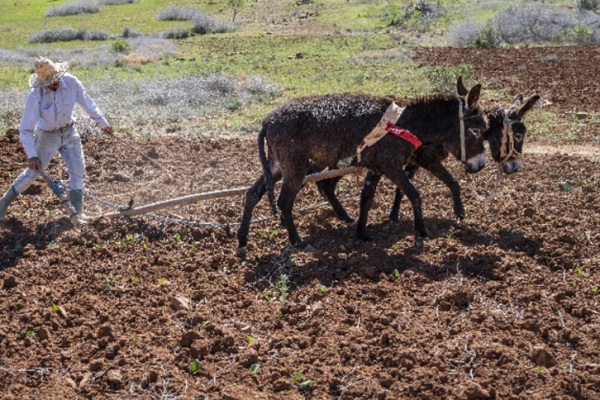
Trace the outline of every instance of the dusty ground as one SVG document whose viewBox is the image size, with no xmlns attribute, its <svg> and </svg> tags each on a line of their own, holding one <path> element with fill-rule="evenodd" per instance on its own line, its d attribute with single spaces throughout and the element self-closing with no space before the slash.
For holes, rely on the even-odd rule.
<svg viewBox="0 0 600 400">
<path fill-rule="evenodd" d="M 312 207 L 321 202 L 312 185 L 304 189 L 297 206 L 299 231 L 315 251 L 288 249 L 285 231 L 271 219 L 252 225 L 248 259 L 241 263 L 236 257 L 235 224 L 241 215 L 242 197 L 230 197 L 157 211 L 172 218 L 166 221 L 148 216 L 96 222 L 73 229 L 49 189 L 40 181 L 16 201 L 0 235 L 0 392 L 3 399 L 49 398 L 241 399 L 600 399 L 600 149 L 596 142 L 571 143 L 569 148 L 538 143 L 532 131 L 524 166 L 517 174 L 503 178 L 493 199 L 488 198 L 497 183 L 493 165 L 476 175 L 466 176 L 452 159 L 447 164 L 461 183 L 469 219 L 458 226 L 453 220 L 449 191 L 423 171 L 414 180 L 423 193 L 426 223 L 432 237 L 421 254 L 412 248 L 412 217 L 405 203 L 400 224 L 386 220 L 393 189 L 387 182 L 381 185 L 369 224 L 375 240 L 368 244 L 353 239 L 354 228 L 337 221 L 328 207 Z M 249 185 L 260 174 L 254 140 L 177 139 L 167 138 L 137 141 L 87 139 L 88 193 L 123 207 L 132 199 L 136 206 L 181 195 Z M 419 52 L 423 60 L 472 62 L 480 79 L 495 77 L 507 92 L 543 92 L 557 110 L 600 110 L 600 83 L 583 75 L 598 70 L 597 48 L 580 50 L 553 49 L 559 60 L 551 66 L 560 90 L 549 84 L 550 74 L 541 72 L 538 50 L 441 50 Z M 0 137 L 0 187 L 5 190 L 25 160 L 15 135 Z M 345 205 L 356 216 L 360 178 L 351 176 L 340 185 Z M 87 210 L 91 215 L 110 211 L 110 207 L 88 199 Z M 561 101 L 585 90 L 585 102 Z M 64 166 L 57 160 L 49 172 L 59 178 Z M 255 218 L 270 216 L 264 201 L 255 213 Z M 483 63 L 500 56 L 507 62 Z M 194 219 L 195 225 L 182 225 L 182 219 Z"/>
</svg>

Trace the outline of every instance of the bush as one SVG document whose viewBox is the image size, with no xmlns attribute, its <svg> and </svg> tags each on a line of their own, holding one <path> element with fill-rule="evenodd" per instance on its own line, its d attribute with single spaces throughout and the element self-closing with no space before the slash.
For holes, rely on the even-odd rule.
<svg viewBox="0 0 600 400">
<path fill-rule="evenodd" d="M 90 31 L 85 33 L 84 36 L 84 40 L 97 41 L 108 40 L 109 36 L 106 32 L 98 30 L 93 30 L 95 31 Z"/>
<path fill-rule="evenodd" d="M 572 15 L 563 13 L 554 13 L 540 6 L 536 6 L 525 8 L 518 8 L 512 6 L 498 13 L 493 22 L 494 26 L 500 37 L 505 43 L 512 44 L 560 43 L 564 34 L 574 24 L 574 19 Z"/>
<path fill-rule="evenodd" d="M 163 31 L 162 37 L 168 39 L 184 39 L 189 37 L 190 33 L 188 29 L 184 27 L 176 27 L 168 29 L 164 33 Z"/>
<path fill-rule="evenodd" d="M 112 44 L 110 48 L 110 51 L 114 53 L 123 54 L 128 54 L 132 51 L 132 47 L 130 43 L 126 40 L 122 38 L 117 38 Z"/>
<path fill-rule="evenodd" d="M 577 6 L 580 11 L 596 11 L 600 5 L 600 0 L 576 0 Z"/>
<path fill-rule="evenodd" d="M 29 40 L 30 43 L 44 43 L 61 42 L 79 40 L 85 40 L 85 30 L 80 29 L 68 28 L 60 28 L 56 30 L 47 29 L 33 33 L 30 37 Z"/>
<path fill-rule="evenodd" d="M 500 40 L 497 32 L 491 24 L 487 24 L 481 29 L 475 39 L 475 47 L 482 48 L 495 48 L 499 46 Z"/>
<path fill-rule="evenodd" d="M 453 25 L 450 29 L 450 34 L 451 40 L 454 45 L 461 46 L 471 46 L 475 44 L 480 33 L 483 30 L 484 24 L 479 22 L 467 21 L 468 22 L 463 22 Z"/>
<path fill-rule="evenodd" d="M 229 23 L 225 21 L 221 21 L 216 19 L 212 16 L 208 14 L 201 13 L 196 16 L 193 21 L 194 25 L 192 29 L 194 33 L 200 34 L 223 33 L 230 32 L 239 29 L 239 24 L 235 23 Z"/>
<path fill-rule="evenodd" d="M 141 36 L 142 34 L 128 27 L 125 27 L 121 35 L 121 37 L 126 39 L 129 38 L 135 38 Z"/>
<path fill-rule="evenodd" d="M 162 9 L 157 17 L 157 20 L 170 21 L 177 21 L 192 20 L 198 16 L 199 14 L 203 14 L 201 10 L 195 7 L 172 6 Z"/>
<path fill-rule="evenodd" d="M 580 23 L 574 25 L 571 31 L 570 36 L 573 42 L 582 45 L 586 45 L 594 43 L 594 37 L 593 30 L 587 25 Z"/>
<path fill-rule="evenodd" d="M 80 14 L 91 13 L 96 13 L 100 12 L 100 9 L 98 3 L 89 1 L 82 1 L 78 2 L 68 2 L 62 5 L 50 7 L 46 12 L 46 16 L 50 17 L 57 16 L 63 16 Z"/>
<path fill-rule="evenodd" d="M 129 4 L 137 2 L 137 0 L 100 0 L 100 4 L 103 5 L 114 5 Z"/>
<path fill-rule="evenodd" d="M 425 72 L 430 82 L 431 86 L 433 92 L 444 93 L 456 93 L 456 82 L 457 76 L 461 75 L 468 81 L 473 75 L 473 70 L 471 65 L 462 64 L 454 67 L 443 66 L 426 68 Z"/>
</svg>

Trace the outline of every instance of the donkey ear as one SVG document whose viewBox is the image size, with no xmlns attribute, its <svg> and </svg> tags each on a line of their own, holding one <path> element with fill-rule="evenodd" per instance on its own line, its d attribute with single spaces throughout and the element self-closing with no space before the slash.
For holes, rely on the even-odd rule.
<svg viewBox="0 0 600 400">
<path fill-rule="evenodd" d="M 459 96 L 463 97 L 467 95 L 468 93 L 468 91 L 464 85 L 462 80 L 462 76 L 460 74 L 457 79 L 457 92 Z"/>
<path fill-rule="evenodd" d="M 482 86 L 481 84 L 478 84 L 471 88 L 471 89 L 468 94 L 467 101 L 467 105 L 469 109 L 475 108 L 479 99 Z"/>
<path fill-rule="evenodd" d="M 514 97 L 516 98 L 513 99 L 513 103 L 512 105 L 513 107 L 517 107 L 521 105 L 523 101 L 524 97 L 523 94 L 520 94 Z"/>
<path fill-rule="evenodd" d="M 519 109 L 517 113 L 517 117 L 520 121 L 524 116 L 535 104 L 540 98 L 540 96 L 536 94 L 527 99 L 524 103 Z"/>
</svg>

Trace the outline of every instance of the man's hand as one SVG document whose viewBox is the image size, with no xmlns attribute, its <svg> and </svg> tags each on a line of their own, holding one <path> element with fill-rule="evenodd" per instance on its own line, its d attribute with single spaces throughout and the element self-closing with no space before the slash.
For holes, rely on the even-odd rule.
<svg viewBox="0 0 600 400">
<path fill-rule="evenodd" d="M 37 157 L 33 157 L 29 159 L 29 161 L 28 168 L 33 170 L 40 171 L 42 170 L 41 166 L 41 162 L 39 158 Z"/>
<path fill-rule="evenodd" d="M 108 126 L 104 128 L 103 127 L 102 131 L 109 136 L 113 136 L 114 135 L 114 131 L 112 127 L 110 126 Z"/>
</svg>

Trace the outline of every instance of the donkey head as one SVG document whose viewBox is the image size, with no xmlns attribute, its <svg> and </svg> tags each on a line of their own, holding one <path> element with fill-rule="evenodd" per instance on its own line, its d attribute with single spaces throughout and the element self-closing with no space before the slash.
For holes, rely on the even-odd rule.
<svg viewBox="0 0 600 400">
<path fill-rule="evenodd" d="M 509 174 L 517 171 L 522 166 L 522 152 L 524 140 L 526 132 L 526 127 L 522 120 L 527 112 L 531 109 L 540 98 L 539 94 L 529 97 L 525 102 L 522 94 L 516 96 L 512 105 L 506 110 L 501 108 L 487 109 L 483 112 L 488 119 L 489 125 L 488 130 L 484 132 L 484 139 L 488 141 L 493 158 L 496 162 L 501 164 L 504 173 Z M 461 96 L 465 97 L 468 93 L 462 82 L 462 78 L 460 75 L 457 80 L 457 93 Z"/>
<path fill-rule="evenodd" d="M 466 92 L 466 97 L 459 97 L 459 108 L 457 111 L 459 116 L 460 132 L 460 141 L 457 148 L 455 143 L 447 149 L 464 163 L 466 172 L 473 173 L 480 171 L 485 165 L 487 161 L 485 153 L 484 140 L 483 134 L 488 128 L 487 120 L 482 113 L 481 109 L 478 104 L 482 85 L 478 84 Z"/>
<path fill-rule="evenodd" d="M 489 144 L 492 155 L 495 161 L 501 164 L 504 173 L 509 174 L 515 172 L 522 166 L 523 154 L 523 147 L 525 136 L 527 129 L 522 120 L 527 112 L 531 109 L 540 98 L 540 95 L 533 95 L 523 102 L 523 95 L 518 95 L 515 100 L 508 110 L 501 109 L 491 110 L 489 116 L 490 128 L 485 137 Z"/>
</svg>

